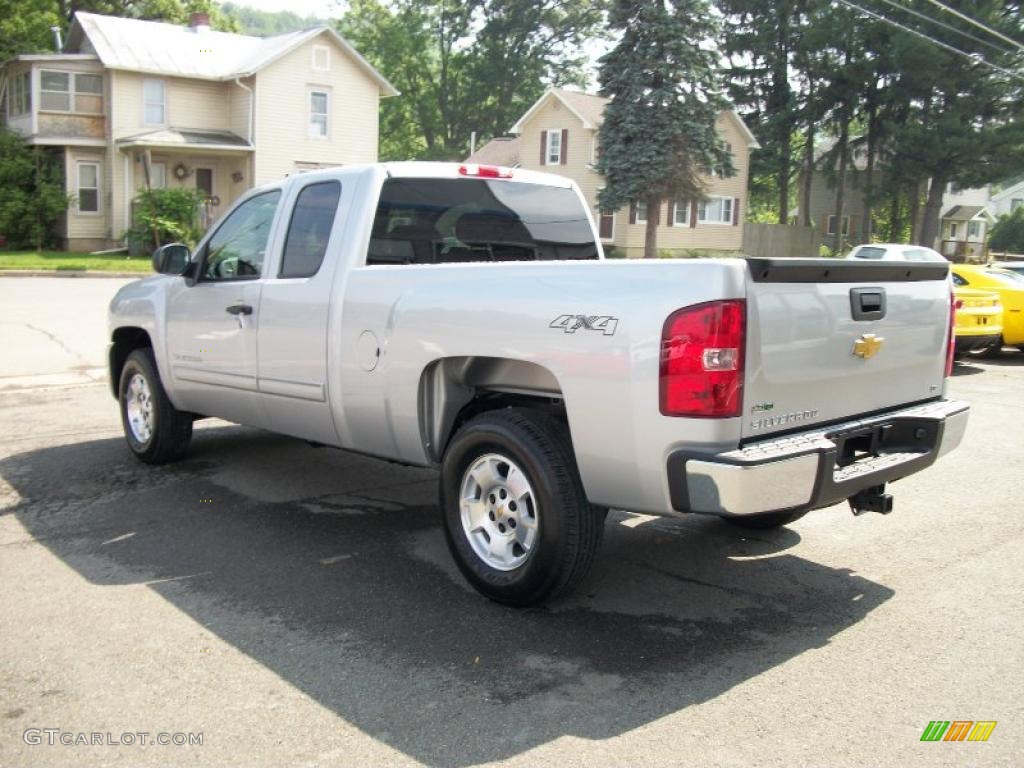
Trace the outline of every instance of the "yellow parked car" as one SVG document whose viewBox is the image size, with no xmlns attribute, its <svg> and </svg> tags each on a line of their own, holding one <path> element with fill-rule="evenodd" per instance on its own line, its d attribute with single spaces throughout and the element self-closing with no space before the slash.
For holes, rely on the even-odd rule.
<svg viewBox="0 0 1024 768">
<path fill-rule="evenodd" d="M 959 356 L 966 353 L 999 346 L 1002 342 L 1002 321 L 1003 311 L 998 295 L 992 292 L 968 288 L 954 287 L 955 323 L 954 329 L 955 341 L 955 354 Z"/>
<path fill-rule="evenodd" d="M 1002 331 L 1002 345 L 1015 346 L 1024 349 L 1024 279 L 1015 273 L 992 266 L 953 264 L 952 268 L 954 287 L 959 288 L 969 288 L 992 292 L 998 295 L 1003 308 Z"/>
</svg>

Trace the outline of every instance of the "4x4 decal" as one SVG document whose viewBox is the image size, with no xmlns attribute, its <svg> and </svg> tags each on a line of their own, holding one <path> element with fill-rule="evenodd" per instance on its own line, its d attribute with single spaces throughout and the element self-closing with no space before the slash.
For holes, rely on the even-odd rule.
<svg viewBox="0 0 1024 768">
<path fill-rule="evenodd" d="M 577 314 L 573 315 L 565 314 L 558 317 L 550 323 L 549 328 L 560 328 L 566 333 L 574 333 L 578 330 L 598 331 L 607 336 L 614 335 L 619 319 L 611 316 L 593 316 Z"/>
</svg>

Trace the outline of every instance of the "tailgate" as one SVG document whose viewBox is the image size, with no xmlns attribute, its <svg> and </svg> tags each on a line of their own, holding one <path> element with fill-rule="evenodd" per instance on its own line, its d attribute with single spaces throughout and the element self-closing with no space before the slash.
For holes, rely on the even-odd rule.
<svg viewBox="0 0 1024 768">
<path fill-rule="evenodd" d="M 743 437 L 748 438 L 839 420 L 940 396 L 943 392 L 950 305 L 948 264 L 911 262 L 882 263 L 824 259 L 752 259 L 748 260 L 747 293 L 747 358 L 743 400 L 744 406 Z"/>
</svg>

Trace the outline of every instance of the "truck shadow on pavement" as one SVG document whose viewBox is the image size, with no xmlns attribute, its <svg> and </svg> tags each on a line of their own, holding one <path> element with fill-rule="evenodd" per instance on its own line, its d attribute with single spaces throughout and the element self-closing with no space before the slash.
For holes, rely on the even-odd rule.
<svg viewBox="0 0 1024 768">
<path fill-rule="evenodd" d="M 136 463 L 119 439 L 105 439 L 23 453 L 0 461 L 0 474 L 21 497 L 5 514 L 14 514 L 34 538 L 94 585 L 145 584 L 215 634 L 375 739 L 427 764 L 461 766 L 506 758 L 565 736 L 604 740 L 714 697 L 812 648 L 820 647 L 892 596 L 890 588 L 784 552 L 801 540 L 793 530 L 745 533 L 714 519 L 658 520 L 612 512 L 594 576 L 579 594 L 548 607 L 527 611 L 509 610 L 480 598 L 463 583 L 445 549 L 436 506 L 435 475 L 428 470 L 408 469 L 240 427 L 197 429 L 192 458 L 171 467 L 151 468 Z"/>
</svg>

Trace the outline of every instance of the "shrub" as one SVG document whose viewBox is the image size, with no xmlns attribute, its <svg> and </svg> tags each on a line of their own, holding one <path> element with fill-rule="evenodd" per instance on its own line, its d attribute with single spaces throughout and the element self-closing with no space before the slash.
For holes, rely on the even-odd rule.
<svg viewBox="0 0 1024 768">
<path fill-rule="evenodd" d="M 1000 216 L 992 230 L 988 245 L 990 250 L 1019 253 L 1024 253 L 1024 206 L 1020 206 L 1010 214 Z"/>
<path fill-rule="evenodd" d="M 181 242 L 193 248 L 202 234 L 199 222 L 199 207 L 201 203 L 201 195 L 197 190 L 186 188 L 166 188 L 143 191 L 136 200 L 135 213 L 135 222 L 128 234 L 129 241 L 154 247 L 172 242 Z"/>
<path fill-rule="evenodd" d="M 0 235 L 10 247 L 32 247 L 39 251 L 53 243 L 57 220 L 67 208 L 72 198 L 65 192 L 60 154 L 44 147 L 29 147 L 21 136 L 0 126 Z"/>
</svg>

